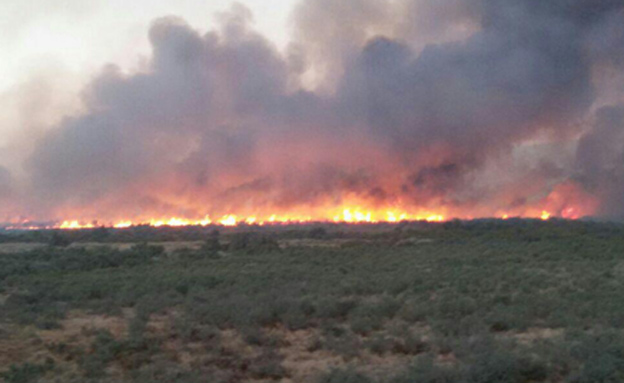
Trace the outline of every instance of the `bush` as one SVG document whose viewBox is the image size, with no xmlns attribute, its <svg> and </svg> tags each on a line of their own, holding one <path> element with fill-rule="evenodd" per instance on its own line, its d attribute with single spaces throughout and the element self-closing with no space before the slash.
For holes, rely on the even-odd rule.
<svg viewBox="0 0 624 383">
<path fill-rule="evenodd" d="M 110 332 L 102 330 L 97 333 L 89 354 L 85 355 L 79 360 L 79 364 L 85 376 L 91 378 L 98 378 L 105 375 L 105 369 L 114 359 L 119 351 L 121 345 L 116 341 Z"/>
<path fill-rule="evenodd" d="M 261 355 L 253 359 L 248 367 L 248 370 L 252 378 L 257 379 L 265 379 L 278 380 L 287 377 L 287 373 L 282 364 L 283 357 L 275 352 L 272 348 L 263 351 Z"/>
<path fill-rule="evenodd" d="M 7 383 L 34 383 L 44 374 L 48 371 L 54 369 L 55 364 L 53 359 L 48 359 L 42 364 L 37 364 L 25 363 L 21 365 L 11 365 L 8 371 L 0 373 L 0 377 Z"/>
<path fill-rule="evenodd" d="M 121 363 L 123 367 L 129 370 L 137 369 L 149 362 L 150 358 L 158 349 L 154 341 L 144 338 L 142 333 L 144 325 L 140 324 L 141 320 L 135 321 L 131 325 L 131 332 L 126 340 L 116 340 L 110 332 L 106 330 L 98 330 L 95 338 L 88 353 L 78 360 L 79 364 L 86 377 L 93 378 L 100 378 L 105 376 L 105 370 L 112 362 L 117 361 Z"/>
<path fill-rule="evenodd" d="M 418 337 L 412 334 L 408 334 L 403 340 L 394 343 L 392 351 L 396 353 L 404 354 L 409 355 L 416 355 L 420 354 L 429 350 L 429 345 Z"/>
<path fill-rule="evenodd" d="M 611 355 L 602 355 L 604 356 L 591 358 L 586 361 L 585 362 L 580 372 L 572 376 L 569 380 L 570 383 L 590 383 L 603 382 L 607 383 L 616 382 L 624 382 L 624 373 L 623 362 L 622 360 Z"/>
<path fill-rule="evenodd" d="M 382 335 L 377 335 L 364 342 L 364 346 L 368 348 L 372 352 L 375 354 L 382 355 L 393 350 L 397 341 L 393 338 Z"/>
<path fill-rule="evenodd" d="M 373 380 L 367 376 L 352 369 L 348 368 L 349 369 L 332 369 L 327 373 L 323 374 L 318 378 L 317 382 L 320 383 L 373 383 Z"/>
<path fill-rule="evenodd" d="M 244 252 L 250 254 L 260 254 L 278 251 L 280 250 L 278 242 L 272 237 L 255 233 L 241 233 L 233 236 L 229 245 L 228 250 L 233 251 Z"/>
<path fill-rule="evenodd" d="M 50 238 L 48 243 L 50 246 L 57 247 L 66 247 L 72 244 L 73 241 L 66 236 L 57 232 L 53 232 Z"/>
<path fill-rule="evenodd" d="M 413 365 L 404 372 L 399 374 L 391 379 L 389 383 L 453 383 L 462 382 L 460 379 L 461 375 L 456 368 L 440 366 L 433 363 L 432 358 L 426 358 L 424 359 L 420 359 Z M 494 380 L 492 381 L 483 381 L 483 383 L 498 383 L 498 381 Z"/>
<path fill-rule="evenodd" d="M 384 321 L 390 319 L 395 316 L 401 305 L 398 301 L 393 298 L 386 296 L 380 301 L 371 303 L 361 304 L 352 311 L 350 312 L 349 316 L 351 328 L 357 333 L 364 335 L 381 328 Z"/>
<path fill-rule="evenodd" d="M 613 331 L 606 331 L 591 335 L 587 335 L 581 334 L 580 339 L 572 339 L 575 343 L 571 351 L 572 356 L 582 365 L 582 368 L 570 378 L 570 382 L 577 383 L 606 382 L 617 382 L 624 381 L 624 338 L 620 333 Z"/>
<path fill-rule="evenodd" d="M 355 334 L 340 327 L 332 327 L 332 330 L 324 330 L 325 334 L 321 340 L 321 346 L 322 348 L 333 352 L 342 356 L 345 360 L 349 360 L 358 357 L 362 347 L 362 343 L 358 337 Z"/>
<path fill-rule="evenodd" d="M 356 308 L 358 304 L 358 301 L 353 299 L 325 299 L 318 302 L 317 307 L 317 312 L 319 317 L 325 319 L 331 319 L 344 320 L 354 308 Z"/>
<path fill-rule="evenodd" d="M 308 238 L 313 239 L 326 239 L 328 236 L 327 230 L 325 228 L 321 227 L 316 227 L 309 230 L 308 234 Z"/>
<path fill-rule="evenodd" d="M 520 358 L 502 350 L 494 350 L 493 352 L 480 355 L 468 367 L 465 373 L 465 377 L 466 383 L 481 383 L 485 382 L 512 383 L 539 382 L 544 381 L 548 376 L 548 371 L 547 367 L 543 362 L 530 358 Z"/>
</svg>

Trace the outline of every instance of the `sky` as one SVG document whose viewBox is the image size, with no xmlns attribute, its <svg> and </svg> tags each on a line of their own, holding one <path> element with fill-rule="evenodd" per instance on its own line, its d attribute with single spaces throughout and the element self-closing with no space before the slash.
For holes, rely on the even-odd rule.
<svg viewBox="0 0 624 383">
<path fill-rule="evenodd" d="M 168 15 L 179 16 L 196 28 L 203 31 L 211 30 L 218 22 L 220 13 L 227 11 L 235 3 L 230 0 L 51 0 L 28 1 L 16 0 L 2 0 L 0 4 L 0 45 L 2 52 L 0 63 L 0 146 L 7 146 L 25 125 L 21 114 L 25 104 L 34 102 L 27 96 L 37 88 L 55 95 L 40 101 L 35 123 L 43 129 L 52 125 L 65 114 L 71 114 L 79 105 L 78 98 L 81 87 L 107 63 L 113 63 L 128 71 L 135 71 L 150 53 L 147 30 L 154 19 Z M 253 12 L 255 28 L 282 49 L 288 44 L 289 17 L 296 0 L 238 0 Z M 11 164 L 11 156 L 5 156 L 0 165 Z"/>
<path fill-rule="evenodd" d="M 3 59 L 0 65 L 0 85 L 4 90 L 26 79 L 48 61 L 56 61 L 58 65 L 79 75 L 96 70 L 106 62 L 114 62 L 126 68 L 134 67 L 138 56 L 149 54 L 149 47 L 145 32 L 154 18 L 166 15 L 180 16 L 196 28 L 207 30 L 214 26 L 217 13 L 227 10 L 233 3 L 229 0 L 140 0 L 131 2 L 119 0 L 95 0 L 89 1 L 71 0 L 34 1 L 7 0 L 0 2 L 0 44 L 3 48 Z M 287 20 L 295 0 L 240 0 L 239 3 L 246 5 L 254 14 L 256 28 L 282 47 L 287 41 Z"/>
<path fill-rule="evenodd" d="M 578 218 L 588 216 L 624 219 L 624 3 L 620 0 L 320 0 L 211 1 L 169 0 L 133 1 L 4 1 L 0 2 L 0 44 L 4 55 L 0 65 L 0 222 L 20 220 L 144 221 L 153 218 L 179 217 L 284 215 L 330 219 L 343 210 L 358 211 L 359 216 L 391 216 L 398 212 L 462 218 L 505 216 Z"/>
</svg>

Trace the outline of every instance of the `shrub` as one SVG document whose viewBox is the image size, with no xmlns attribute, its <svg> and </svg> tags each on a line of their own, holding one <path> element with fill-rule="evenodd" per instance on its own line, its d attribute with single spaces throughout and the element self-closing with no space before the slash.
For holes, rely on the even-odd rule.
<svg viewBox="0 0 624 383">
<path fill-rule="evenodd" d="M 357 333 L 365 335 L 375 330 L 379 330 L 385 320 L 390 319 L 394 316 L 401 306 L 399 302 L 390 297 L 385 297 L 380 301 L 378 302 L 362 304 L 355 308 L 349 315 L 351 328 Z"/>
<path fill-rule="evenodd" d="M 114 361 L 120 362 L 124 368 L 132 370 L 139 368 L 149 362 L 150 358 L 158 349 L 157 344 L 152 340 L 144 338 L 142 333 L 143 325 L 141 320 L 135 322 L 132 326 L 129 338 L 124 340 L 116 340 L 110 332 L 106 330 L 98 330 L 94 341 L 89 352 L 78 360 L 79 364 L 86 377 L 93 378 L 100 378 L 105 376 L 105 369 Z"/>
<path fill-rule="evenodd" d="M 227 250 L 244 252 L 250 254 L 260 254 L 278 251 L 280 250 L 278 242 L 272 237 L 255 233 L 240 233 L 233 236 Z"/>
<path fill-rule="evenodd" d="M 7 383 L 33 383 L 37 381 L 40 376 L 53 369 L 55 365 L 54 360 L 48 359 L 42 364 L 37 364 L 25 363 L 21 365 L 11 365 L 8 371 L 0 373 L 0 377 Z"/>
<path fill-rule="evenodd" d="M 66 247 L 72 244 L 73 241 L 67 237 L 67 236 L 55 231 L 51 235 L 48 243 L 50 246 L 57 247 Z"/>
<path fill-rule="evenodd" d="M 318 302 L 317 307 L 317 312 L 319 317 L 325 319 L 331 319 L 344 320 L 354 308 L 358 306 L 358 301 L 353 299 L 325 299 Z"/>
<path fill-rule="evenodd" d="M 79 364 L 85 376 L 91 378 L 98 378 L 105 375 L 105 369 L 114 359 L 119 350 L 120 345 L 114 338 L 110 332 L 105 330 L 99 330 L 91 347 L 91 352 L 79 359 Z"/>
<path fill-rule="evenodd" d="M 535 382 L 544 381 L 548 375 L 548 369 L 544 363 L 534 359 L 528 358 L 520 358 L 502 350 L 492 350 L 494 351 L 479 355 L 468 367 L 465 373 L 465 377 L 466 383 L 481 383 L 485 382 L 514 383 Z"/>
<path fill-rule="evenodd" d="M 568 380 L 572 383 L 588 383 L 603 382 L 607 383 L 616 382 L 624 382 L 624 370 L 622 360 L 611 355 L 606 354 L 599 357 L 594 357 L 587 360 L 580 371 Z"/>
<path fill-rule="evenodd" d="M 392 351 L 396 353 L 404 354 L 409 355 L 416 355 L 420 354 L 429 350 L 429 345 L 418 337 L 412 334 L 408 334 L 403 340 L 394 343 Z"/>
<path fill-rule="evenodd" d="M 271 348 L 280 346 L 284 344 L 283 340 L 278 337 L 270 335 L 267 335 L 263 329 L 256 327 L 249 327 L 244 329 L 242 334 L 244 339 L 246 343 L 253 346 L 266 347 L 271 347 Z"/>
<path fill-rule="evenodd" d="M 309 230 L 308 234 L 308 238 L 313 239 L 324 239 L 328 237 L 328 234 L 326 229 L 322 227 L 316 227 Z"/>
<path fill-rule="evenodd" d="M 349 360 L 359 356 L 362 345 L 362 343 L 358 337 L 351 332 L 344 330 L 337 332 L 326 332 L 322 340 L 322 348 L 333 352 L 342 356 L 345 360 Z M 335 329 L 339 329 L 339 327 L 335 327 Z"/>
<path fill-rule="evenodd" d="M 368 348 L 372 352 L 379 355 L 389 352 L 394 348 L 396 341 L 395 339 L 382 335 L 377 335 L 364 342 L 364 346 Z"/>
<path fill-rule="evenodd" d="M 371 383 L 374 381 L 367 376 L 363 374 L 358 372 L 351 368 L 345 369 L 332 369 L 327 373 L 323 374 L 318 378 L 317 382 L 320 383 Z"/>
<path fill-rule="evenodd" d="M 377 317 L 363 316 L 352 316 L 349 323 L 351 330 L 356 333 L 362 335 L 368 335 L 375 330 L 379 330 L 382 326 L 382 318 Z"/>
<path fill-rule="evenodd" d="M 131 374 L 133 383 L 200 383 L 211 382 L 213 381 L 210 376 L 206 376 L 206 373 L 197 371 L 187 371 L 183 369 L 179 365 L 171 363 L 160 364 L 147 366 L 135 371 Z"/>
<path fill-rule="evenodd" d="M 405 371 L 397 375 L 390 380 L 390 383 L 449 383 L 464 382 L 459 378 L 462 376 L 456 368 L 437 365 L 433 363 L 431 358 L 418 359 L 419 360 Z M 492 381 L 483 381 L 483 383 L 498 383 L 498 381 L 494 380 Z"/>
<path fill-rule="evenodd" d="M 278 380 L 287 377 L 287 372 L 281 363 L 282 363 L 283 357 L 275 352 L 274 350 L 269 348 L 269 349 L 263 351 L 261 355 L 253 359 L 248 367 L 248 370 L 252 378 L 257 379 L 265 379 Z"/>
</svg>

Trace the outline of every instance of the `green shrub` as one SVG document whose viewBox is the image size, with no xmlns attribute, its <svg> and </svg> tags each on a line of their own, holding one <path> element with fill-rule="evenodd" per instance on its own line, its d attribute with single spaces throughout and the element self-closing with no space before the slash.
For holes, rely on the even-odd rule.
<svg viewBox="0 0 624 383">
<path fill-rule="evenodd" d="M 354 308 L 356 308 L 358 304 L 358 301 L 354 299 L 323 299 L 317 303 L 317 312 L 319 317 L 325 319 L 329 319 L 344 320 Z"/>
<path fill-rule="evenodd" d="M 138 370 L 132 372 L 131 376 L 133 383 L 204 383 L 213 381 L 209 375 L 204 372 L 196 371 L 189 371 L 176 364 L 169 362 L 146 366 Z"/>
<path fill-rule="evenodd" d="M 55 231 L 51 235 L 48 243 L 50 246 L 57 247 L 66 247 L 72 244 L 73 241 L 68 237 L 67 236 Z"/>
<path fill-rule="evenodd" d="M 389 383 L 455 383 L 464 382 L 461 379 L 462 375 L 457 368 L 445 366 L 436 365 L 431 358 L 422 358 L 417 360 L 415 364 L 411 366 L 405 371 L 396 375 L 390 379 Z M 499 383 L 495 380 L 493 381 L 483 381 L 483 383 Z"/>
<path fill-rule="evenodd" d="M 418 337 L 410 333 L 401 340 L 394 342 L 392 352 L 401 354 L 412 355 L 418 355 L 425 352 L 429 350 L 430 348 L 429 344 Z"/>
<path fill-rule="evenodd" d="M 374 381 L 367 376 L 352 369 L 348 368 L 349 369 L 332 369 L 328 372 L 320 376 L 317 381 L 319 383 L 371 383 Z"/>
<path fill-rule="evenodd" d="M 508 352 L 501 350 L 493 350 L 492 352 L 479 355 L 467 368 L 465 374 L 465 379 L 466 383 L 480 383 L 487 382 L 510 383 L 541 382 L 545 380 L 548 376 L 548 367 L 542 362 L 532 358 L 518 357 Z"/>
<path fill-rule="evenodd" d="M 0 379 L 1 377 L 5 383 L 32 383 L 37 382 L 39 378 L 47 372 L 53 370 L 55 366 L 54 360 L 48 359 L 42 364 L 37 364 L 25 363 L 21 365 L 11 365 L 8 371 L 0 372 Z"/>
<path fill-rule="evenodd" d="M 394 349 L 396 340 L 390 337 L 378 334 L 369 339 L 364 342 L 364 346 L 370 350 L 374 354 L 382 355 L 389 352 Z"/>
<path fill-rule="evenodd" d="M 281 251 L 277 240 L 272 237 L 255 233 L 240 233 L 233 236 L 232 237 L 228 247 L 228 251 L 240 252 L 244 252 L 248 254 L 260 254 Z"/>
<path fill-rule="evenodd" d="M 327 230 L 325 228 L 321 227 L 316 227 L 309 230 L 307 237 L 311 239 L 326 239 L 328 236 Z"/>
<path fill-rule="evenodd" d="M 249 374 L 255 379 L 264 379 L 277 380 L 282 379 L 288 376 L 286 371 L 282 364 L 283 357 L 277 353 L 271 348 L 264 350 L 261 355 L 251 360 L 251 362 L 248 367 Z"/>
</svg>

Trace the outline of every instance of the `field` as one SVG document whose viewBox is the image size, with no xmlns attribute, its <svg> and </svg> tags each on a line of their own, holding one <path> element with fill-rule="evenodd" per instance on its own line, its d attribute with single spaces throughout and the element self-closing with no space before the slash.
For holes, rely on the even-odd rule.
<svg viewBox="0 0 624 383">
<path fill-rule="evenodd" d="M 624 226 L 610 223 L 522 220 L 487 220 L 467 222 L 342 225 L 246 226 L 235 228 L 132 228 L 124 230 L 102 229 L 75 231 L 4 232 L 0 236 L 0 377 L 6 382 L 168 382 L 423 383 L 624 382 Z"/>
</svg>

